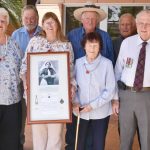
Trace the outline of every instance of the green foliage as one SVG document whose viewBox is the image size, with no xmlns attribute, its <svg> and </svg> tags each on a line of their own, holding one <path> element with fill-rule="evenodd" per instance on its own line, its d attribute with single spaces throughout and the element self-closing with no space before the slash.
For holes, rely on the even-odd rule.
<svg viewBox="0 0 150 150">
<path fill-rule="evenodd" d="M 2 7 L 6 9 L 9 13 L 10 17 L 10 23 L 15 27 L 13 28 L 17 28 L 21 26 L 21 18 L 20 20 L 21 16 L 21 10 L 23 6 L 22 0 L 0 0 L 0 7 Z"/>
<path fill-rule="evenodd" d="M 121 9 L 119 16 L 119 18 L 122 14 L 126 13 L 130 13 L 134 16 L 137 16 L 135 15 L 143 9 L 143 6 L 125 6 L 121 7 L 120 11 Z"/>
<path fill-rule="evenodd" d="M 78 7 L 67 7 L 66 10 L 66 33 L 67 33 L 71 30 L 75 28 L 80 26 L 81 23 L 77 20 L 74 18 L 73 13 L 75 9 L 80 8 Z"/>
</svg>

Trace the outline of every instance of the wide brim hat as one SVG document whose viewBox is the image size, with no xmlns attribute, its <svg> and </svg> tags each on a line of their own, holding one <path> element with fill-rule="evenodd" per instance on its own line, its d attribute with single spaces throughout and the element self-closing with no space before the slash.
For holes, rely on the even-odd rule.
<svg viewBox="0 0 150 150">
<path fill-rule="evenodd" d="M 101 9 L 97 6 L 92 3 L 87 3 L 84 7 L 76 9 L 74 12 L 74 17 L 79 21 L 81 21 L 81 17 L 83 12 L 88 12 L 86 11 L 91 12 L 95 12 L 99 15 L 98 22 L 99 22 L 103 20 L 107 17 L 107 13 L 102 9 Z"/>
</svg>

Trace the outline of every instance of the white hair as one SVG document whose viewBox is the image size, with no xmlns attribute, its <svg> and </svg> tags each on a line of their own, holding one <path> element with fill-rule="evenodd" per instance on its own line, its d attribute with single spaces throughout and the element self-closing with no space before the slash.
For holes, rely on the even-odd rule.
<svg viewBox="0 0 150 150">
<path fill-rule="evenodd" d="M 9 16 L 8 11 L 4 8 L 1 7 L 0 10 L 0 16 L 5 16 L 6 18 L 7 24 L 9 24 Z"/>
<path fill-rule="evenodd" d="M 140 19 L 140 18 L 142 15 L 146 14 L 150 16 L 150 10 L 146 9 L 141 11 L 136 15 L 136 24 Z"/>
</svg>

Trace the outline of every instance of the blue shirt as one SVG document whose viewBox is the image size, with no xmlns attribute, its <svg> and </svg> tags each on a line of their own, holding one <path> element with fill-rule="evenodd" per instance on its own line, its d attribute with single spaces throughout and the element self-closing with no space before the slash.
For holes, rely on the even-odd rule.
<svg viewBox="0 0 150 150">
<path fill-rule="evenodd" d="M 74 55 L 75 60 L 84 56 L 85 56 L 85 52 L 82 46 L 81 47 L 81 42 L 85 34 L 85 31 L 83 27 L 79 27 L 79 28 L 74 29 L 68 33 L 68 38 L 71 43 L 73 47 Z M 114 52 L 112 44 L 112 41 L 108 33 L 104 31 L 99 29 L 100 28 L 96 28 L 96 32 L 101 35 L 103 42 L 103 47 L 101 51 L 101 54 L 105 57 L 111 60 L 113 63 L 114 65 Z"/>
<path fill-rule="evenodd" d="M 115 80 L 112 62 L 106 58 L 100 55 L 91 63 L 89 63 L 86 58 L 86 56 L 76 60 L 75 67 L 75 77 L 77 84 L 77 91 L 75 99 L 75 103 L 79 103 L 82 107 L 83 106 L 90 104 L 93 109 L 89 112 L 84 113 L 86 112 L 80 114 L 81 118 L 86 120 L 93 119 L 99 119 L 104 118 L 112 114 L 112 110 L 111 101 L 115 93 Z M 89 73 L 86 73 L 88 69 Z"/>
<path fill-rule="evenodd" d="M 26 50 L 26 48 L 31 38 L 29 35 L 29 34 L 26 28 L 24 27 L 22 27 L 18 29 L 12 33 L 12 38 L 15 39 L 20 48 L 23 52 L 24 54 Z M 40 26 L 37 26 L 37 27 L 33 35 L 34 36 L 40 33 L 38 32 L 42 32 L 40 31 L 42 30 Z"/>
</svg>

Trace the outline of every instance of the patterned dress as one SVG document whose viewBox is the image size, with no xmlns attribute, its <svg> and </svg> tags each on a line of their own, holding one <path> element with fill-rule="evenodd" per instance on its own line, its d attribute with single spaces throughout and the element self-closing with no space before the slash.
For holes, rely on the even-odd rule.
<svg viewBox="0 0 150 150">
<path fill-rule="evenodd" d="M 20 79 L 19 75 L 21 63 L 22 56 L 23 56 L 21 51 L 18 46 L 15 42 L 14 40 L 9 37 L 6 43 L 7 44 L 0 45 L 0 51 L 3 52 L 1 51 L 5 52 L 4 59 L 0 60 L 0 105 L 9 105 L 17 103 L 21 100 L 20 89 Z"/>
<path fill-rule="evenodd" d="M 21 69 L 20 75 L 21 73 L 22 75 L 26 73 L 27 69 L 27 53 L 30 52 L 36 53 L 37 52 L 45 52 L 50 51 L 54 52 L 54 51 L 58 52 L 60 51 L 64 52 L 62 51 L 69 51 L 70 53 L 70 62 L 71 78 L 71 84 L 75 85 L 75 82 L 73 78 L 73 70 L 74 64 L 73 66 L 74 59 L 72 46 L 70 42 L 66 42 L 56 41 L 51 43 L 45 38 L 41 36 L 36 36 L 32 38 L 29 43 L 27 47 L 27 48 L 24 59 L 23 58 Z"/>
</svg>

